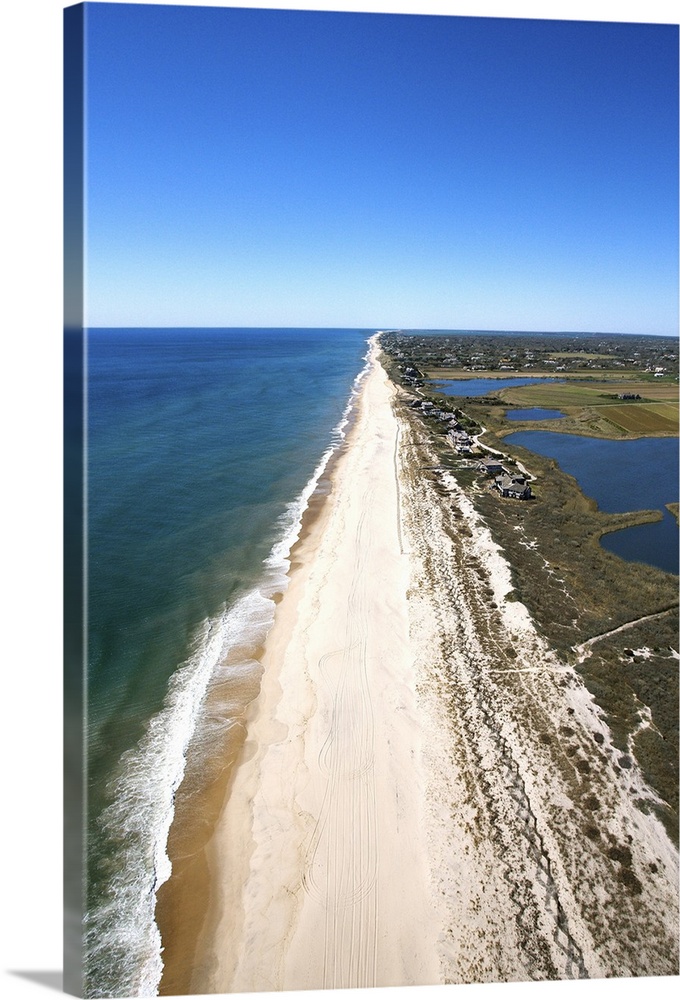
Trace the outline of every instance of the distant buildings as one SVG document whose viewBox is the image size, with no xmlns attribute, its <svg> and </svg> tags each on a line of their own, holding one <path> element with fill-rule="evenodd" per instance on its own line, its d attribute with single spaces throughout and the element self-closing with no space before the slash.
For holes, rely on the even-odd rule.
<svg viewBox="0 0 680 1000">
<path fill-rule="evenodd" d="M 508 469 L 503 463 L 503 457 L 490 456 L 478 462 L 477 468 L 486 475 L 493 478 L 492 488 L 497 489 L 501 496 L 515 499 L 528 500 L 533 496 L 526 474 Z M 410 408 L 418 411 L 424 416 L 448 424 L 447 439 L 458 455 L 470 456 L 476 447 L 475 438 L 461 427 L 455 414 L 439 408 L 429 399 L 411 399 L 408 404 Z M 510 467 L 515 463 L 505 460 Z"/>
</svg>

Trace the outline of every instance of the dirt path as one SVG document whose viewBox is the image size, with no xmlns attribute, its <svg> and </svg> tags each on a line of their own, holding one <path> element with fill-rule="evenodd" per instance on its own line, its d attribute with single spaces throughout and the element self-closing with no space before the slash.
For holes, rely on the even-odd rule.
<svg viewBox="0 0 680 1000">
<path fill-rule="evenodd" d="M 628 622 L 610 631 L 597 635 L 574 647 L 574 651 L 577 655 L 579 663 L 583 662 L 587 651 L 597 642 L 629 629 L 644 622 L 654 620 L 667 614 L 672 610 L 676 610 L 676 605 L 661 612 L 642 617 Z"/>
</svg>

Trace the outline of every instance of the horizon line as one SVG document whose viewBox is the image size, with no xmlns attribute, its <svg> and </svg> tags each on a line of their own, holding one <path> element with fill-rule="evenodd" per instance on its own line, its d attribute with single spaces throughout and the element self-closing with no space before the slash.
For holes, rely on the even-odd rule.
<svg viewBox="0 0 680 1000">
<path fill-rule="evenodd" d="M 671 339 L 679 339 L 680 333 L 650 333 L 615 330 L 520 329 L 512 328 L 483 328 L 405 327 L 399 328 L 392 326 L 380 328 L 368 325 L 352 326 L 318 326 L 310 325 L 302 326 L 290 325 L 278 326 L 201 324 L 197 325 L 180 324 L 176 325 L 159 324 L 147 325 L 124 324 L 120 325 L 83 325 L 75 328 L 70 324 L 65 324 L 65 332 L 105 330 L 269 330 L 344 330 L 371 331 L 375 333 L 430 334 L 504 334 L 602 336 L 626 336 L 661 337 Z"/>
</svg>

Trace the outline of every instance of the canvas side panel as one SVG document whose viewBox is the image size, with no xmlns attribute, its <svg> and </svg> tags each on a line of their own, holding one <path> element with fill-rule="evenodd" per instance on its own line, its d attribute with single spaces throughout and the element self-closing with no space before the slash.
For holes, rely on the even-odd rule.
<svg viewBox="0 0 680 1000">
<path fill-rule="evenodd" d="M 83 302 L 83 229 L 84 17 L 84 5 L 80 4 L 64 10 L 64 428 L 64 840 L 64 991 L 81 997 L 83 984 L 84 776 L 83 727 L 84 720 L 85 578 L 84 436 L 85 432 Z"/>
</svg>

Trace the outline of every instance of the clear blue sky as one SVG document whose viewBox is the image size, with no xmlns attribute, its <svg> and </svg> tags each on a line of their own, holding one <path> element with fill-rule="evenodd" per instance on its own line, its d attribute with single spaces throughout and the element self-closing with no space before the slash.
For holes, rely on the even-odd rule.
<svg viewBox="0 0 680 1000">
<path fill-rule="evenodd" d="M 86 314 L 88 325 L 334 326 L 578 330 L 676 334 L 678 318 L 678 26 L 87 3 L 87 253 Z"/>
</svg>

